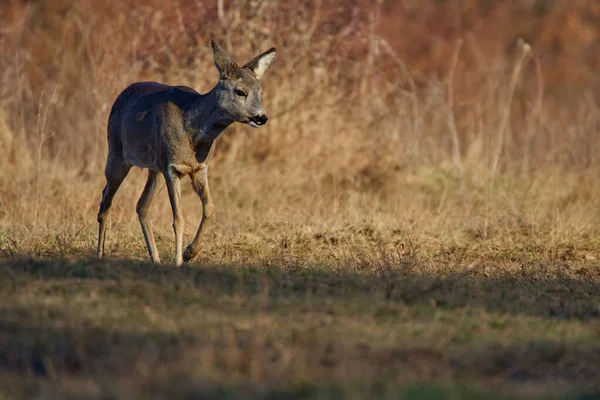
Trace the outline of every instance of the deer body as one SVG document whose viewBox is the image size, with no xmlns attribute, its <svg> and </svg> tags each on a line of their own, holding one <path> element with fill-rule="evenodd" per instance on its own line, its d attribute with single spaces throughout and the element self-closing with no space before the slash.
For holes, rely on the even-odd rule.
<svg viewBox="0 0 600 400">
<path fill-rule="evenodd" d="M 211 41 L 215 65 L 220 73 L 220 81 L 209 93 L 201 94 L 190 88 L 183 86 L 171 86 L 153 82 L 137 82 L 126 88 L 115 100 L 108 121 L 107 137 L 109 149 L 105 171 L 107 183 L 103 191 L 98 214 L 99 229 L 97 255 L 101 258 L 103 254 L 108 217 L 113 198 L 132 166 L 148 169 L 148 179 L 136 208 L 150 257 L 155 262 L 160 262 L 153 235 L 151 220 L 148 215 L 155 196 L 162 186 L 162 175 L 166 184 L 172 209 L 176 248 L 176 264 L 191 260 L 199 252 L 199 241 L 207 219 L 213 214 L 214 208 L 208 185 L 208 165 L 212 157 L 215 139 L 233 122 L 241 122 L 256 127 L 266 124 L 267 117 L 260 103 L 261 90 L 258 80 L 267 69 L 275 54 L 275 49 L 271 49 L 248 62 L 244 67 L 238 67 L 217 44 Z M 184 222 L 181 211 L 180 180 L 186 175 L 190 177 L 194 189 L 200 197 L 203 207 L 203 214 L 194 238 L 183 253 L 182 240 Z"/>
<path fill-rule="evenodd" d="M 216 138 L 233 121 L 211 121 L 211 116 L 219 112 L 215 108 L 211 93 L 201 95 L 192 89 L 181 86 L 175 87 L 153 82 L 139 82 L 131 85 L 121 93 L 115 102 L 109 120 L 108 142 L 110 148 L 117 148 L 121 143 L 123 150 L 123 158 L 128 164 L 149 169 L 157 173 L 166 171 L 169 165 L 182 174 L 189 174 L 200 169 L 210 161 L 208 155 Z"/>
</svg>

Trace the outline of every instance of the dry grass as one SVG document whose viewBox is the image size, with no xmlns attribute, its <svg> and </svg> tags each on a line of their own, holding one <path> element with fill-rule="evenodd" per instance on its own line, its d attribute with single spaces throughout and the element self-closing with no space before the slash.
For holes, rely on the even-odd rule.
<svg viewBox="0 0 600 400">
<path fill-rule="evenodd" d="M 343 1 L 290 3 L 240 0 L 229 2 L 221 20 L 215 6 L 183 1 L 171 5 L 149 0 L 132 7 L 123 2 L 51 1 L 0 6 L 6 19 L 0 30 L 0 251 L 3 312 L 0 339 L 0 380 L 15 390 L 6 396 L 73 396 L 111 397 L 212 396 L 273 397 L 345 397 L 370 395 L 415 397 L 450 395 L 475 399 L 482 394 L 464 383 L 486 390 L 499 388 L 522 395 L 593 387 L 599 371 L 600 161 L 600 107 L 592 90 L 559 89 L 555 71 L 544 62 L 546 48 L 519 44 L 509 34 L 496 44 L 472 34 L 444 46 L 443 63 L 432 56 L 428 71 L 419 70 L 423 57 L 412 58 L 405 41 L 379 35 L 390 31 L 391 9 L 364 0 L 351 7 Z M 150 79 L 208 90 L 217 78 L 207 44 L 215 36 L 241 61 L 274 44 L 279 53 L 264 81 L 264 104 L 271 122 L 259 131 L 233 126 L 219 140 L 210 178 L 217 213 L 208 230 L 200 256 L 184 271 L 135 263 L 148 259 L 134 206 L 145 182 L 142 171 L 132 171 L 116 197 L 106 247 L 110 261 L 99 263 L 88 258 L 95 252 L 96 213 L 102 187 L 107 113 L 117 93 L 132 81 Z M 173 259 L 171 217 L 166 194 L 162 192 L 152 211 L 161 259 Z M 201 212 L 199 198 L 184 185 L 185 236 L 190 239 Z M 533 14 L 523 17 L 534 26 L 545 23 Z M 579 80 L 586 64 L 572 62 Z M 442 387 L 405 385 L 437 381 Z M 560 61 L 561 72 L 571 64 Z"/>
<path fill-rule="evenodd" d="M 366 398 L 446 398 L 515 398 L 515 393 L 530 399 L 540 393 L 562 399 L 561 394 L 583 392 L 592 388 L 600 371 L 598 340 L 598 311 L 591 297 L 598 297 L 598 284 L 564 275 L 560 265 L 545 263 L 544 272 L 534 269 L 521 276 L 507 275 L 490 278 L 481 273 L 456 274 L 452 271 L 432 271 L 413 258 L 393 260 L 384 258 L 351 262 L 362 271 L 333 271 L 328 266 L 306 268 L 294 262 L 272 260 L 273 266 L 247 264 L 209 265 L 184 270 L 120 261 L 103 263 L 92 260 L 68 261 L 8 261 L 1 265 L 0 379 L 8 392 L 26 397 L 115 398 Z"/>
</svg>

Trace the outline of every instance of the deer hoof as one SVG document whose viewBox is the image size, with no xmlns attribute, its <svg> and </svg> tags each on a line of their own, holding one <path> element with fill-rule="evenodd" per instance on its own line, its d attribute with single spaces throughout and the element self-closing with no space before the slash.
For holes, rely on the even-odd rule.
<svg viewBox="0 0 600 400">
<path fill-rule="evenodd" d="M 191 246 L 192 245 L 188 245 L 185 250 L 183 254 L 183 260 L 186 264 L 188 262 L 196 256 L 196 254 L 193 250 Z"/>
</svg>

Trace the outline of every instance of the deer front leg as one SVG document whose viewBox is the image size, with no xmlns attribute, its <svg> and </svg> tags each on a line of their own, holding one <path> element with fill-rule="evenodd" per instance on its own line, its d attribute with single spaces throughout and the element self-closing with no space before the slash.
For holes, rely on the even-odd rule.
<svg viewBox="0 0 600 400">
<path fill-rule="evenodd" d="M 205 228 L 206 221 L 211 218 L 214 212 L 214 204 L 211 197 L 208 184 L 208 165 L 191 176 L 192 186 L 201 199 L 203 210 L 201 218 L 195 237 L 188 245 L 184 253 L 183 258 L 186 263 L 192 259 L 198 254 L 200 238 Z"/>
<path fill-rule="evenodd" d="M 176 266 L 181 266 L 183 262 L 182 249 L 183 235 L 185 222 L 182 213 L 181 205 L 180 182 L 180 178 L 177 172 L 171 166 L 165 175 L 165 179 L 173 214 L 173 227 L 175 235 L 176 253 L 175 260 Z"/>
</svg>

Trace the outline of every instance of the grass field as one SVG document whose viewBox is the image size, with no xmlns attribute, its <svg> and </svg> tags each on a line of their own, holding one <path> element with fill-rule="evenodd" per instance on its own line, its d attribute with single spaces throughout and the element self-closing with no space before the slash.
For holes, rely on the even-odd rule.
<svg viewBox="0 0 600 400">
<path fill-rule="evenodd" d="M 0 2 L 0 229 L 0 399 L 296 398 L 511 399 L 599 399 L 600 393 L 600 113 L 593 42 L 600 36 L 595 17 L 600 11 L 595 1 L 551 2 L 426 1 L 410 2 L 332 0 L 291 2 L 231 0 L 220 11 L 216 2 L 146 0 L 142 2 L 45 0 L 36 2 Z M 114 199 L 104 261 L 95 259 L 97 221 L 106 152 L 106 122 L 112 101 L 129 82 L 147 79 L 189 85 L 204 93 L 217 81 L 207 41 L 215 36 L 240 62 L 274 45 L 279 51 L 262 84 L 269 123 L 258 131 L 234 125 L 219 138 L 208 178 L 217 213 L 210 221 L 198 257 L 181 269 L 174 267 L 172 216 L 164 189 L 151 210 L 162 265 L 151 265 L 134 208 L 145 181 L 144 171 L 133 169 Z M 200 201 L 186 181 L 182 186 L 186 242 L 191 239 L 202 212 Z"/>
<path fill-rule="evenodd" d="M 183 269 L 119 260 L 103 262 L 90 259 L 39 260 L 15 259 L 2 261 L 0 350 L 2 393 L 7 398 L 276 398 L 487 398 L 576 398 L 596 388 L 600 371 L 599 282 L 585 277 L 596 274 L 597 267 L 567 261 L 576 272 L 570 275 L 564 272 L 565 260 L 552 260 L 509 271 L 486 273 L 480 269 L 450 268 L 443 264 L 430 264 L 411 257 L 390 258 L 376 252 L 370 259 L 341 262 L 339 268 L 276 257 L 252 262 L 197 266 Z M 501 270 L 502 263 L 492 262 L 488 269 Z"/>
<path fill-rule="evenodd" d="M 477 224 L 478 209 L 471 210 L 472 220 L 459 222 L 461 211 L 437 211 L 438 216 L 416 221 L 411 229 L 401 228 L 408 216 L 391 219 L 372 211 L 368 215 L 377 222 L 357 222 L 342 213 L 339 224 L 319 218 L 303 220 L 299 211 L 287 210 L 290 220 L 259 207 L 251 224 L 242 206 L 220 225 L 218 217 L 208 234 L 200 257 L 182 270 L 170 265 L 149 265 L 132 204 L 126 204 L 124 195 L 133 190 L 131 182 L 114 206 L 119 210 L 107 240 L 108 260 L 92 259 L 95 245 L 95 220 L 75 231 L 73 226 L 3 230 L 0 269 L 0 385 L 6 398 L 310 398 L 503 399 L 520 398 L 593 399 L 600 374 L 600 300 L 599 235 L 513 226 L 513 222 L 489 223 L 487 235 Z M 157 217 L 158 245 L 163 259 L 173 260 L 173 241 L 168 211 Z M 191 192 L 183 199 L 189 216 L 198 202 Z M 435 224 L 443 219 L 453 228 L 435 234 Z M 193 226 L 186 233 L 191 238 Z"/>
<path fill-rule="evenodd" d="M 181 269 L 119 259 L 104 261 L 53 254 L 57 259 L 6 258 L 1 261 L 0 378 L 4 398 L 404 398 L 408 399 L 533 398 L 582 399 L 596 390 L 600 373 L 600 290 L 597 264 L 579 260 L 568 250 L 546 260 L 515 265 L 497 254 L 474 264 L 460 264 L 455 256 L 427 261 L 412 254 L 394 255 L 376 249 L 360 258 L 309 262 L 288 256 L 285 250 L 266 258 L 254 257 L 244 262 L 196 265 Z"/>
</svg>

